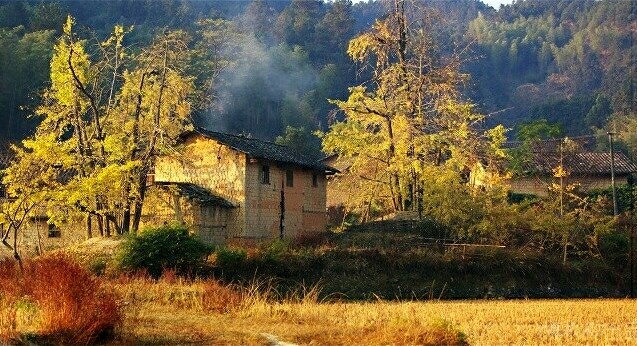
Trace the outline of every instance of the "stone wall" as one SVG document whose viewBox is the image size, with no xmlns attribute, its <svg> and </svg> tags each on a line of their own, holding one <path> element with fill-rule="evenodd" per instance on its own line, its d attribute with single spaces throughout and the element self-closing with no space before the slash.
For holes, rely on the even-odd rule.
<svg viewBox="0 0 637 346">
<path fill-rule="evenodd" d="M 242 235 L 245 231 L 245 195 L 246 155 L 216 141 L 199 135 L 191 135 L 186 140 L 182 150 L 173 154 L 159 158 L 157 162 L 154 177 L 156 182 L 186 182 L 195 184 L 208 189 L 214 194 L 224 198 L 234 204 L 236 208 L 228 209 L 225 221 L 226 225 L 227 239 Z"/>
<path fill-rule="evenodd" d="M 173 223 L 178 223 L 186 225 L 191 232 L 199 236 L 202 241 L 212 245 L 219 245 L 226 244 L 228 239 L 227 228 L 228 213 L 232 210 L 221 206 L 211 205 L 203 205 L 179 195 L 174 191 L 169 188 L 161 188 L 154 185 L 148 192 L 141 220 L 142 228 L 147 227 L 155 227 Z"/>
<path fill-rule="evenodd" d="M 552 183 L 559 184 L 559 179 L 551 177 L 530 176 L 528 177 L 521 177 L 511 178 L 509 182 L 511 191 L 515 193 L 533 194 L 539 196 L 547 196 L 549 191 L 548 186 Z M 611 187 L 611 181 L 610 176 L 584 176 L 576 177 L 573 176 L 565 178 L 564 183 L 565 185 L 572 184 L 579 184 L 579 191 L 589 191 L 595 189 L 603 189 Z M 627 184 L 628 181 L 626 176 L 619 176 L 615 178 L 616 186 Z"/>
<path fill-rule="evenodd" d="M 29 219 L 18 234 L 17 240 L 19 253 L 23 256 L 34 256 L 45 252 L 85 241 L 87 237 L 85 225 L 79 222 L 70 223 L 59 226 L 54 226 L 50 231 L 46 218 L 35 218 Z M 12 251 L 0 244 L 0 257 L 12 256 Z M 13 237 L 10 235 L 8 240 L 9 244 L 13 245 Z"/>
</svg>

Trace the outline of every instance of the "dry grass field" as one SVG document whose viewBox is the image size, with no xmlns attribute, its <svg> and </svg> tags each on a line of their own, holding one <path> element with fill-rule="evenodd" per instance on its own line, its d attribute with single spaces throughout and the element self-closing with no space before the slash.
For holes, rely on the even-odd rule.
<svg viewBox="0 0 637 346">
<path fill-rule="evenodd" d="M 255 285 L 248 289 L 236 291 L 212 282 L 185 283 L 175 279 L 157 282 L 137 279 L 111 283 L 112 289 L 119 293 L 125 305 L 125 319 L 115 343 L 138 344 L 269 345 L 275 339 L 301 345 L 536 345 L 637 345 L 637 301 L 624 299 L 480 301 L 385 302 L 318 302 L 316 290 L 301 291 L 282 297 L 263 285 Z"/>
</svg>

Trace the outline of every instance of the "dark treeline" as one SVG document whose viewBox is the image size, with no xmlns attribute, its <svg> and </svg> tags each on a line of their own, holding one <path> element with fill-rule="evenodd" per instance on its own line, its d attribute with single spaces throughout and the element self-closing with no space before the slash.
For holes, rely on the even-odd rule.
<svg viewBox="0 0 637 346">
<path fill-rule="evenodd" d="M 346 99 L 348 87 L 359 84 L 367 78 L 361 66 L 352 62 L 346 55 L 349 40 L 383 16 L 390 1 L 372 1 L 353 4 L 349 0 L 323 1 L 306 0 L 200 1 L 176 0 L 106 0 L 102 1 L 23 1 L 5 2 L 0 5 L 0 140 L 18 140 L 32 134 L 38 119 L 30 116 L 40 100 L 39 93 L 49 82 L 49 64 L 54 44 L 68 13 L 74 16 L 86 39 L 105 39 L 116 23 L 134 27 L 124 43 L 134 46 L 149 42 L 159 31 L 183 30 L 195 37 L 204 37 L 216 43 L 213 62 L 219 72 L 211 89 L 212 105 L 207 111 L 194 115 L 197 123 L 212 129 L 250 135 L 305 147 L 319 147 L 310 132 L 328 127 L 334 107 L 327 99 Z M 634 31 L 637 24 L 637 0 L 547 0 L 519 1 L 496 10 L 477 0 L 442 1 L 414 0 L 430 10 L 440 51 L 463 50 L 466 61 L 464 68 L 472 76 L 464 91 L 485 113 L 495 113 L 489 120 L 511 126 L 541 118 L 559 124 L 567 135 L 589 134 L 605 126 L 612 115 L 630 116 L 637 110 Z"/>
</svg>

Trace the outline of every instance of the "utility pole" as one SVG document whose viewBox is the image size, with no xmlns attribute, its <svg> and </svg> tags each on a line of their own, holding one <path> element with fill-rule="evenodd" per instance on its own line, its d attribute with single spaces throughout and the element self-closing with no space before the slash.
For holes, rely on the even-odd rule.
<svg viewBox="0 0 637 346">
<path fill-rule="evenodd" d="M 635 298 L 634 291 L 634 239 L 635 229 L 636 225 L 634 219 L 629 222 L 630 241 L 629 245 L 630 245 L 629 253 L 630 257 L 630 298 Z"/>
<path fill-rule="evenodd" d="M 613 138 L 614 132 L 608 132 L 609 141 L 610 147 L 611 167 L 611 185 L 612 189 L 613 209 L 613 215 L 616 216 L 618 215 L 618 209 L 616 192 L 615 177 L 615 170 L 614 151 Z"/>
<path fill-rule="evenodd" d="M 564 177 L 565 171 L 563 161 L 563 155 L 564 157 L 563 149 L 563 145 L 565 140 L 563 137 L 560 141 L 560 170 L 559 174 L 560 184 L 560 192 L 559 196 L 560 204 L 560 219 L 563 219 L 564 213 L 563 199 L 564 187 Z M 568 240 L 569 236 L 567 231 L 564 235 L 563 254 L 563 264 L 566 264 L 567 258 L 567 254 Z"/>
<path fill-rule="evenodd" d="M 561 170 L 559 175 L 560 183 L 560 193 L 559 197 L 560 203 L 560 218 L 562 218 L 564 213 L 563 212 L 563 202 L 564 180 L 564 175 L 563 154 L 563 147 L 564 139 L 563 137 L 560 141 L 560 170 Z"/>
</svg>

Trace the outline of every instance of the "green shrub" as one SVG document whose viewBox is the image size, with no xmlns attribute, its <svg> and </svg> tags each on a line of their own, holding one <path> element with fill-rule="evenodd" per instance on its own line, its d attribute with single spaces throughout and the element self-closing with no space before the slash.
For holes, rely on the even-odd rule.
<svg viewBox="0 0 637 346">
<path fill-rule="evenodd" d="M 598 245 L 601 256 L 615 268 L 622 268 L 629 259 L 629 241 L 630 243 L 629 235 L 623 232 L 617 231 L 613 231 L 600 235 Z"/>
<path fill-rule="evenodd" d="M 247 250 L 240 248 L 232 248 L 220 247 L 215 251 L 216 257 L 216 263 L 219 267 L 223 269 L 232 268 L 236 268 L 240 267 L 244 264 L 247 259 Z"/>
<path fill-rule="evenodd" d="M 180 225 L 171 225 L 152 229 L 147 229 L 138 235 L 127 238 L 122 245 L 119 260 L 120 269 L 127 271 L 136 271 L 145 270 L 153 277 L 158 278 L 164 269 L 171 269 L 182 275 L 194 274 L 203 264 L 207 256 L 212 252 L 212 248 L 200 241 L 197 237 L 190 235 L 187 229 Z"/>
<path fill-rule="evenodd" d="M 263 244 L 260 249 L 260 254 L 262 259 L 266 261 L 277 262 L 290 250 L 291 244 L 291 240 L 286 238 L 287 239 L 276 239 L 270 242 Z"/>
<path fill-rule="evenodd" d="M 101 276 L 101 275 L 105 274 L 107 267 L 108 263 L 107 259 L 99 257 L 97 257 L 89 262 L 88 271 L 97 276 Z"/>
</svg>

